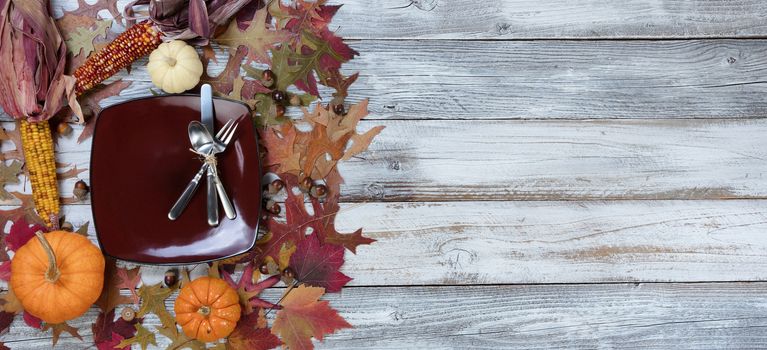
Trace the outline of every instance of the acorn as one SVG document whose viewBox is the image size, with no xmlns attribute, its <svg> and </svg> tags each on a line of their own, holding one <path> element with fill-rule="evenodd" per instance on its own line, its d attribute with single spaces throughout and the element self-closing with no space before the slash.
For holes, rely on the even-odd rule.
<svg viewBox="0 0 767 350">
<path fill-rule="evenodd" d="M 281 207 L 280 207 L 279 203 L 276 202 L 272 200 L 266 201 L 265 210 L 274 215 L 279 215 L 281 211 Z"/>
<path fill-rule="evenodd" d="M 278 90 L 274 90 L 271 95 L 273 100 L 276 102 L 281 104 L 285 102 L 287 99 L 286 93 L 282 91 Z"/>
<path fill-rule="evenodd" d="M 290 105 L 294 106 L 298 106 L 302 105 L 302 103 L 301 99 L 298 95 L 294 94 L 291 94 L 289 100 Z"/>
<path fill-rule="evenodd" d="M 277 179 L 273 181 L 268 185 L 268 192 L 271 194 L 275 194 L 281 191 L 284 187 L 284 183 L 281 179 Z"/>
<path fill-rule="evenodd" d="M 326 196 L 328 191 L 327 190 L 327 186 L 326 186 L 322 184 L 316 184 L 311 187 L 310 191 L 310 195 L 315 198 L 322 198 Z"/>
<path fill-rule="evenodd" d="M 309 177 L 305 177 L 300 181 L 299 185 L 299 189 L 304 192 L 306 192 L 310 191 L 310 190 L 313 185 L 313 180 Z"/>
<path fill-rule="evenodd" d="M 133 308 L 129 307 L 124 307 L 121 311 L 121 317 L 124 321 L 129 322 L 133 321 L 136 316 L 136 312 Z"/>
<path fill-rule="evenodd" d="M 167 287 L 171 287 L 175 285 L 178 281 L 178 276 L 179 272 L 178 269 L 170 269 L 165 272 L 164 279 L 164 283 Z"/>
<path fill-rule="evenodd" d="M 61 121 L 57 126 L 57 131 L 60 135 L 65 136 L 71 134 L 73 130 L 69 123 Z"/>
<path fill-rule="evenodd" d="M 345 108 L 342 102 L 338 104 L 334 104 L 333 106 L 333 110 L 336 115 L 345 115 Z"/>
<path fill-rule="evenodd" d="M 259 266 L 259 270 L 262 274 L 266 275 L 269 274 L 269 269 L 268 264 L 264 263 L 263 263 Z"/>
<path fill-rule="evenodd" d="M 275 75 L 272 71 L 267 69 L 262 72 L 261 81 L 263 86 L 268 87 L 270 87 L 274 85 L 276 76 Z"/>
<path fill-rule="evenodd" d="M 80 180 L 75 183 L 74 187 L 73 192 L 77 199 L 82 201 L 86 197 L 89 192 L 90 189 L 88 185 L 82 180 Z"/>
<path fill-rule="evenodd" d="M 291 279 L 295 277 L 295 272 L 289 266 L 282 271 L 282 275 L 287 278 Z"/>
<path fill-rule="evenodd" d="M 60 225 L 60 229 L 64 231 L 73 232 L 74 230 L 73 225 L 69 222 L 64 222 Z"/>
<path fill-rule="evenodd" d="M 285 114 L 286 110 L 284 106 L 280 104 L 276 104 L 278 105 L 275 105 L 275 113 L 276 117 L 283 117 Z"/>
</svg>

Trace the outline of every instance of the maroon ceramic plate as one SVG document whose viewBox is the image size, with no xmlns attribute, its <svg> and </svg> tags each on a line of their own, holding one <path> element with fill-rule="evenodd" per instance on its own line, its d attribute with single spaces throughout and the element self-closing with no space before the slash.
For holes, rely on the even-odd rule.
<svg viewBox="0 0 767 350">
<path fill-rule="evenodd" d="M 111 106 L 100 112 L 95 128 L 92 144 L 91 165 L 91 193 L 94 222 L 100 244 L 105 254 L 123 260 L 153 264 L 185 264 L 221 259 L 246 252 L 255 245 L 261 205 L 260 168 L 256 132 L 248 116 L 249 110 L 247 106 L 238 102 L 220 99 L 214 100 L 217 131 L 227 120 L 241 118 L 234 140 L 218 158 L 221 178 L 237 212 L 236 220 L 228 220 L 220 207 L 220 226 L 211 228 L 206 222 L 206 185 L 204 177 L 185 211 L 175 222 L 167 218 L 168 212 L 202 163 L 191 151 L 186 128 L 191 121 L 200 119 L 199 96 L 187 95 L 173 95 L 143 98 Z"/>
</svg>

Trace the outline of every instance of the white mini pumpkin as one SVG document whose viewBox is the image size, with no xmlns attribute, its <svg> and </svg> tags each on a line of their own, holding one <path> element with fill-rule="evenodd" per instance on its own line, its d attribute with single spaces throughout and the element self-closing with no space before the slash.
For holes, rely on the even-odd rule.
<svg viewBox="0 0 767 350">
<path fill-rule="evenodd" d="M 196 51 L 193 47 L 180 40 L 174 40 L 162 44 L 150 54 L 147 69 L 154 85 L 160 88 L 167 93 L 181 93 L 196 86 L 199 82 L 202 74 L 203 68 L 202 64 Z"/>
</svg>

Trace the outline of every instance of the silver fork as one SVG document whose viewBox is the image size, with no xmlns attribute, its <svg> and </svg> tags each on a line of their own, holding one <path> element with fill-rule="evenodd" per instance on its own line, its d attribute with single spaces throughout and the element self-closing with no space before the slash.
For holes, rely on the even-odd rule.
<svg viewBox="0 0 767 350">
<path fill-rule="evenodd" d="M 217 167 L 213 167 L 212 171 L 215 185 L 220 200 L 224 209 L 225 214 L 228 219 L 232 219 L 236 218 L 236 212 L 223 186 L 218 173 Z M 224 151 L 232 139 L 239 124 L 237 122 L 228 135 L 221 137 L 212 137 L 213 141 L 213 148 L 211 151 L 211 155 L 215 155 Z"/>
<path fill-rule="evenodd" d="M 201 167 L 197 174 L 193 177 L 179 198 L 170 210 L 167 217 L 171 220 L 176 220 L 185 209 L 199 185 L 200 180 L 207 170 L 209 165 L 205 162 Z M 237 125 L 234 120 L 229 120 L 219 131 L 216 135 L 216 140 L 224 140 L 223 144 L 225 148 L 231 140 Z M 214 148 L 219 149 L 218 141 Z"/>
</svg>

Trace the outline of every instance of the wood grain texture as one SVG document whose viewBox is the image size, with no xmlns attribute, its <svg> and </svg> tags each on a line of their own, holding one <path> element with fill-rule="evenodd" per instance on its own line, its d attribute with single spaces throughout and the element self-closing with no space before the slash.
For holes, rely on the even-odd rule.
<svg viewBox="0 0 767 350">
<path fill-rule="evenodd" d="M 767 116 L 767 103 L 762 97 L 767 90 L 767 41 L 707 40 L 695 41 L 532 41 L 518 42 L 496 41 L 385 41 L 363 42 L 354 45 L 363 55 L 345 66 L 348 71 L 361 71 L 361 78 L 351 91 L 356 99 L 368 96 L 371 100 L 371 118 L 415 119 L 594 119 L 617 118 L 753 118 Z"/>
<path fill-rule="evenodd" d="M 350 284 L 355 286 L 414 285 L 456 285 L 514 283 L 683 282 L 714 281 L 767 281 L 767 200 L 735 200 L 731 201 L 621 201 L 599 202 L 488 202 L 344 204 L 335 223 L 340 232 L 351 232 L 362 227 L 366 235 L 379 241 L 372 245 L 359 247 L 356 255 L 347 252 L 343 272 L 355 279 Z M 90 207 L 80 206 L 64 206 L 63 213 L 77 227 L 92 220 Z M 160 268 L 151 282 L 160 282 L 165 269 Z M 92 224 L 89 229 L 90 238 L 95 242 L 95 230 Z"/>
<path fill-rule="evenodd" d="M 366 152 L 347 162 L 342 162 L 339 169 L 346 180 L 342 190 L 343 201 L 407 201 L 516 200 L 709 199 L 766 198 L 767 194 L 763 176 L 767 171 L 767 119 L 733 120 L 689 120 L 532 121 L 374 121 L 362 121 L 360 131 L 380 124 L 387 126 Z M 90 140 L 78 145 L 73 138 L 60 141 L 57 149 L 59 161 L 74 164 L 81 168 L 89 168 Z M 75 179 L 61 184 L 62 196 L 70 196 Z M 8 188 L 29 190 L 28 183 Z M 79 177 L 88 180 L 88 172 Z"/>
<path fill-rule="evenodd" d="M 501 40 L 569 38 L 588 39 L 621 38 L 699 38 L 736 37 L 740 38 L 761 37 L 767 34 L 767 26 L 764 21 L 767 11 L 767 4 L 758 0 L 737 1 L 727 0 L 702 1 L 698 0 L 632 0 L 620 1 L 598 0 L 561 1 L 553 0 L 489 0 L 483 1 L 461 0 L 431 0 L 347 1 L 335 0 L 334 3 L 345 4 L 331 23 L 345 37 L 363 39 L 486 39 Z"/>
<path fill-rule="evenodd" d="M 345 72 L 361 72 L 360 78 L 350 91 L 350 102 L 370 98 L 370 119 L 586 119 L 755 118 L 767 117 L 767 40 L 705 40 L 673 41 L 531 41 L 517 42 L 495 41 L 368 41 L 352 43 L 363 54 L 344 66 Z M 142 59 L 135 64 L 129 77 L 123 69 L 117 77 L 133 80 L 133 84 L 119 96 L 102 101 L 106 105 L 131 98 L 148 96 L 152 87 L 145 66 L 146 60 Z M 219 63 L 211 72 L 221 70 L 227 59 L 226 54 L 219 52 Z M 300 115 L 298 109 L 290 108 L 289 115 Z M 323 96 L 328 97 L 331 91 L 322 88 Z"/>
<path fill-rule="evenodd" d="M 751 349 L 767 347 L 766 285 L 762 283 L 710 284 L 639 284 L 510 286 L 346 288 L 341 294 L 325 296 L 355 328 L 328 336 L 323 344 L 316 343 L 320 349 L 573 349 L 617 348 L 626 349 Z M 50 349 L 50 337 L 22 325 L 17 320 L 3 339 L 13 349 Z M 84 348 L 91 341 L 90 320 L 95 319 L 97 313 L 93 310 L 74 322 L 85 336 L 85 342 L 63 335 L 57 348 L 75 349 Z M 164 349 L 170 342 L 158 334 L 158 346 L 151 349 Z M 269 299 L 278 297 L 280 291 L 272 289 L 263 294 Z M 157 318 L 149 317 L 145 325 L 159 325 Z"/>
</svg>

